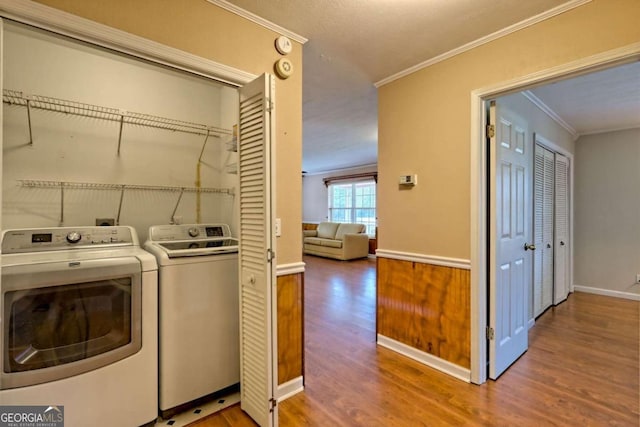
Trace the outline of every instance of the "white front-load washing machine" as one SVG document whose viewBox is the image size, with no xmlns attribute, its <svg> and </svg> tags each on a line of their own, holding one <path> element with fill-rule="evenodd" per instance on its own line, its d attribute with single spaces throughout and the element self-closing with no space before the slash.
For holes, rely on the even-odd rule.
<svg viewBox="0 0 640 427">
<path fill-rule="evenodd" d="M 0 284 L 2 335 L 0 342 L 0 404 L 5 412 L 18 407 L 37 406 L 50 413 L 53 406 L 62 419 L 66 427 L 103 426 L 138 426 L 156 423 L 157 415 L 157 268 L 156 259 L 140 247 L 135 230 L 129 227 L 68 227 L 8 230 L 2 233 L 2 275 Z"/>
<path fill-rule="evenodd" d="M 149 232 L 149 239 L 143 247 L 156 256 L 159 270 L 159 410 L 164 419 L 193 405 L 216 396 L 238 391 L 240 378 L 239 333 L 238 241 L 231 237 L 228 224 L 186 224 L 151 226 Z"/>
</svg>

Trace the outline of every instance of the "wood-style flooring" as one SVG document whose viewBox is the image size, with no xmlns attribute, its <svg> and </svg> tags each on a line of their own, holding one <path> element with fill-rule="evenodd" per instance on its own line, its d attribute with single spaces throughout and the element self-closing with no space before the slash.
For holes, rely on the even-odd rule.
<svg viewBox="0 0 640 427">
<path fill-rule="evenodd" d="M 529 350 L 497 380 L 477 386 L 460 381 L 375 344 L 375 260 L 343 262 L 308 256 L 305 277 L 305 391 L 279 404 L 280 426 L 440 426 L 453 425 L 518 426 L 640 426 L 640 337 L 639 302 L 575 292 L 562 304 L 545 312 L 529 332 Z M 255 425 L 236 405 L 193 425 L 199 427 Z"/>
</svg>

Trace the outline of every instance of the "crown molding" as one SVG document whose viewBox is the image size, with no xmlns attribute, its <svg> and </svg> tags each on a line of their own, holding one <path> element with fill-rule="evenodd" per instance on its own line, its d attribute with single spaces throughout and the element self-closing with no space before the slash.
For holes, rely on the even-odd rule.
<svg viewBox="0 0 640 427">
<path fill-rule="evenodd" d="M 533 103 L 537 107 L 548 116 L 571 134 L 574 141 L 581 135 L 570 125 L 565 121 L 554 111 L 548 106 L 539 98 L 529 90 L 524 90 L 526 91 L 521 92 L 523 96 Z"/>
<path fill-rule="evenodd" d="M 449 51 L 408 68 L 374 83 L 374 87 L 378 88 L 420 70 L 428 67 L 475 48 L 515 32 L 556 16 L 565 12 L 583 5 L 593 0 L 572 0 L 542 13 L 505 28 Z"/>
<path fill-rule="evenodd" d="M 594 135 L 599 134 L 616 132 L 620 132 L 629 130 L 640 129 L 637 125 L 629 125 L 631 126 L 627 126 L 612 128 L 607 128 L 601 129 L 585 132 L 578 134 L 578 138 L 584 136 Z"/>
<path fill-rule="evenodd" d="M 226 10 L 251 21 L 263 27 L 285 36 L 301 44 L 304 44 L 309 40 L 302 36 L 250 12 L 224 0 L 206 0 L 210 3 Z"/>
</svg>

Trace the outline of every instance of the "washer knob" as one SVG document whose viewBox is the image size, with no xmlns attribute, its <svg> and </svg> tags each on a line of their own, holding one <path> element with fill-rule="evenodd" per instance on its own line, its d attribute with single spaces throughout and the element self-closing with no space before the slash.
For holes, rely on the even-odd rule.
<svg viewBox="0 0 640 427">
<path fill-rule="evenodd" d="M 188 232 L 189 236 L 193 237 L 197 237 L 199 234 L 199 229 L 195 227 L 191 227 L 193 228 L 189 228 Z"/>
<path fill-rule="evenodd" d="M 67 233 L 66 239 L 68 242 L 73 244 L 78 243 L 81 239 L 81 234 L 75 231 L 74 231 Z"/>
</svg>

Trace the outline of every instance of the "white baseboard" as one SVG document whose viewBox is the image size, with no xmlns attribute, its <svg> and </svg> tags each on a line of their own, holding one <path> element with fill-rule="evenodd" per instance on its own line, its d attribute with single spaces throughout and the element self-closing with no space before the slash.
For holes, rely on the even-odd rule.
<svg viewBox="0 0 640 427">
<path fill-rule="evenodd" d="M 625 292 L 586 286 L 574 285 L 573 287 L 574 291 L 601 295 L 638 301 L 640 301 L 640 293 Z"/>
<path fill-rule="evenodd" d="M 535 327 L 535 318 L 534 320 L 533 318 L 528 321 L 528 329 L 531 329 L 534 325 Z"/>
<path fill-rule="evenodd" d="M 277 399 L 279 403 L 298 393 L 304 391 L 303 379 L 303 375 L 278 386 L 277 392 L 278 396 Z"/>
<path fill-rule="evenodd" d="M 470 376 L 471 374 L 469 369 L 465 368 L 402 343 L 382 335 L 378 334 L 377 337 L 377 344 L 381 346 L 397 352 L 417 361 L 470 384 L 471 380 Z"/>
</svg>

